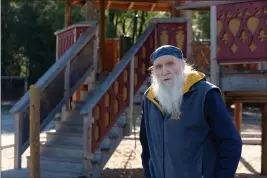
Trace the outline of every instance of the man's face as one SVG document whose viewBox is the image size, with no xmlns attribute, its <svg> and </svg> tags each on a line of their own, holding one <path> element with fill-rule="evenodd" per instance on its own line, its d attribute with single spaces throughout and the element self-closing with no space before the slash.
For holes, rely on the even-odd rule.
<svg viewBox="0 0 267 178">
<path fill-rule="evenodd" d="M 169 113 L 172 113 L 180 110 L 180 107 L 182 100 L 184 84 L 184 73 L 183 71 L 184 67 L 184 63 L 183 61 L 172 56 L 165 55 L 157 59 L 156 60 L 153 65 L 152 80 L 153 88 L 155 95 L 163 108 L 165 110 Z"/>
<path fill-rule="evenodd" d="M 176 58 L 176 57 L 170 55 L 166 55 L 158 58 L 153 65 L 153 70 L 155 75 L 160 82 L 164 83 L 168 83 L 173 80 L 174 76 L 181 74 L 183 67 L 184 64 L 183 64 L 182 60 Z"/>
</svg>

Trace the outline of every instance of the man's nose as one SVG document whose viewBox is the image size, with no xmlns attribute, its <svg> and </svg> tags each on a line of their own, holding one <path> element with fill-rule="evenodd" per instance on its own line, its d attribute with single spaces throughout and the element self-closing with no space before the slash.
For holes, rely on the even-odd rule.
<svg viewBox="0 0 267 178">
<path fill-rule="evenodd" d="M 165 76 L 169 75 L 170 73 L 168 69 L 166 68 L 168 67 L 163 66 L 162 69 L 162 75 Z"/>
</svg>

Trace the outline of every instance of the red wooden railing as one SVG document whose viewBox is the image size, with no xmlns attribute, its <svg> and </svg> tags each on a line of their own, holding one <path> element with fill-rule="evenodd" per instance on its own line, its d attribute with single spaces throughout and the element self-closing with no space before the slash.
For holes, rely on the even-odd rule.
<svg viewBox="0 0 267 178">
<path fill-rule="evenodd" d="M 57 60 L 71 47 L 79 38 L 91 25 L 83 22 L 76 24 L 74 24 L 61 30 L 55 32 L 56 38 L 56 47 L 57 45 L 56 54 L 56 60 Z"/>
</svg>

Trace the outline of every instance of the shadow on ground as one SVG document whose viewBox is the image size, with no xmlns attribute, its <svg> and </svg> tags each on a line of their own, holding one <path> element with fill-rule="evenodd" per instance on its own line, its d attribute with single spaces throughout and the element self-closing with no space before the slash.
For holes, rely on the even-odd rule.
<svg viewBox="0 0 267 178">
<path fill-rule="evenodd" d="M 108 168 L 102 171 L 100 178 L 119 178 L 123 177 L 130 178 L 144 178 L 143 173 L 143 169 L 138 168 L 136 169 L 108 169 Z M 257 174 L 236 174 L 235 178 L 266 178 L 266 176 L 261 176 Z"/>
<path fill-rule="evenodd" d="M 139 168 L 133 169 L 112 169 L 106 168 L 108 169 L 103 170 L 101 174 L 100 178 L 119 178 L 123 177 L 130 178 L 144 178 L 143 169 Z"/>
</svg>

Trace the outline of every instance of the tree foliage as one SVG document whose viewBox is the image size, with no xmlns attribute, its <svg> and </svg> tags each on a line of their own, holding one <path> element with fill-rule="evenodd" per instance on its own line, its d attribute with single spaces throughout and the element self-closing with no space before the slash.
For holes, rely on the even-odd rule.
<svg viewBox="0 0 267 178">
<path fill-rule="evenodd" d="M 63 28 L 64 18 L 64 3 L 57 3 L 51 0 L 49 1 L 43 0 L 33 1 L 25 1 L 11 0 L 9 1 L 3 1 L 1 6 L 2 28 L 1 36 L 2 44 L 1 52 L 2 56 L 1 65 L 2 69 L 1 75 L 5 75 L 10 76 L 10 75 L 21 76 L 29 76 L 29 82 L 34 83 L 55 61 L 56 39 L 54 33 L 56 31 Z M 82 9 L 75 6 L 72 11 L 72 16 L 73 22 L 84 20 Z"/>
<path fill-rule="evenodd" d="M 210 12 L 208 11 L 196 11 L 192 13 L 194 14 L 193 15 L 192 20 L 193 26 L 195 33 L 195 35 L 199 37 L 201 39 L 209 39 L 210 37 Z"/>
</svg>

